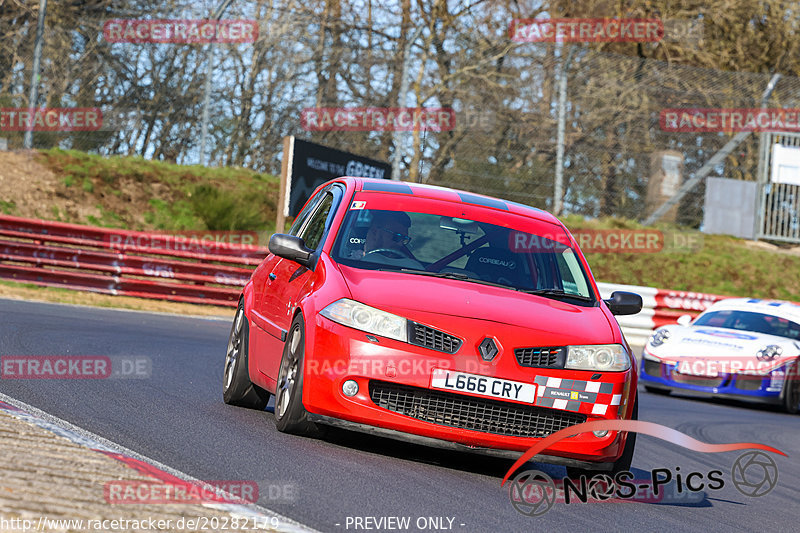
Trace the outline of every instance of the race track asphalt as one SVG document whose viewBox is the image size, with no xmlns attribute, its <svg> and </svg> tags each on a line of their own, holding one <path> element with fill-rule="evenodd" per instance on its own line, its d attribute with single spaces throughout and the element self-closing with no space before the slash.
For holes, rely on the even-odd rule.
<svg viewBox="0 0 800 533">
<path fill-rule="evenodd" d="M 796 528 L 800 475 L 800 416 L 786 415 L 776 408 L 738 403 L 640 393 L 640 419 L 657 422 L 709 443 L 754 442 L 770 445 L 788 454 L 788 458 L 771 454 L 778 467 L 778 483 L 772 491 L 761 497 L 744 496 L 732 483 L 732 464 L 744 452 L 700 453 L 648 436 L 639 436 L 633 467 L 636 478 L 649 478 L 653 469 L 666 468 L 676 475 L 721 470 L 725 487 L 693 493 L 690 500 L 668 503 L 613 502 L 556 504 L 546 513 L 535 518 L 521 514 L 511 505 L 508 489 L 499 485 L 512 461 L 449 452 L 338 430 L 320 440 L 290 436 L 277 432 L 270 407 L 262 412 L 226 406 L 221 399 L 222 364 L 230 325 L 227 321 L 7 300 L 0 300 L 0 355 L 75 355 L 144 356 L 152 362 L 152 375 L 145 379 L 62 380 L 51 379 L 1 379 L 1 392 L 194 477 L 207 480 L 253 480 L 260 484 L 259 504 L 321 531 L 366 531 L 355 527 L 355 517 L 410 517 L 410 531 L 431 530 L 436 517 L 453 531 L 467 532 L 548 530 L 553 531 L 779 531 Z M 560 466 L 528 464 L 559 479 L 565 473 Z M 755 483 L 760 469 L 746 471 Z"/>
</svg>

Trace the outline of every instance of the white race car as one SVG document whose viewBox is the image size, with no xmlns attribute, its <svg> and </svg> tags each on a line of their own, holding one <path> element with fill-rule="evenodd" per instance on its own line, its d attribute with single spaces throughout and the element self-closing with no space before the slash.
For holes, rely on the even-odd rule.
<svg viewBox="0 0 800 533">
<path fill-rule="evenodd" d="M 662 326 L 653 333 L 643 351 L 640 381 L 648 392 L 680 391 L 698 395 L 726 397 L 783 405 L 787 412 L 796 413 L 800 410 L 800 305 L 787 302 L 739 298 L 723 300 L 713 305 L 692 321 L 689 315 L 681 316 L 677 325 Z"/>
</svg>

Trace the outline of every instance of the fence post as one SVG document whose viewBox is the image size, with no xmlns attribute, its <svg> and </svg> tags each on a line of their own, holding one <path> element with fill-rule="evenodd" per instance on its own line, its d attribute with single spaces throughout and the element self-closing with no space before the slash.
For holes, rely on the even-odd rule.
<svg viewBox="0 0 800 533">
<path fill-rule="evenodd" d="M 553 214 L 559 216 L 563 206 L 563 176 L 565 141 L 565 124 L 568 72 L 574 49 L 570 46 L 566 58 L 562 62 L 559 83 L 558 119 L 557 134 L 557 146 L 553 205 Z M 562 48 L 562 59 L 563 57 L 563 46 Z"/>
<path fill-rule="evenodd" d="M 31 77 L 31 85 L 29 95 L 29 118 L 30 122 L 25 132 L 24 139 L 24 148 L 28 149 L 32 149 L 32 144 L 34 121 L 34 115 L 38 97 L 38 83 L 44 26 L 45 20 L 47 0 L 40 0 L 38 19 L 35 40 L 34 53 Z"/>
<path fill-rule="evenodd" d="M 423 28 L 418 26 L 406 45 L 404 51 L 402 68 L 401 73 L 401 84 L 398 99 L 398 107 L 405 107 L 405 100 L 408 90 L 408 71 L 410 63 L 411 47 L 420 34 Z M 391 180 L 400 180 L 400 174 L 401 142 L 402 136 L 396 127 L 393 136 L 393 141 L 395 149 L 392 160 Z"/>
</svg>

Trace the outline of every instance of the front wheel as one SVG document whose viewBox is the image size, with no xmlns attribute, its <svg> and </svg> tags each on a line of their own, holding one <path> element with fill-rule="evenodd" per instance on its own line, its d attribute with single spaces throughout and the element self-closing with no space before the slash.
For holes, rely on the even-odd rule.
<svg viewBox="0 0 800 533">
<path fill-rule="evenodd" d="M 244 310 L 243 302 L 240 302 L 232 324 L 225 360 L 223 384 L 223 399 L 226 404 L 261 410 L 265 408 L 270 397 L 269 392 L 253 384 L 250 379 L 248 368 L 249 325 Z"/>
<path fill-rule="evenodd" d="M 788 365 L 783 388 L 783 407 L 786 412 L 792 414 L 797 414 L 800 410 L 800 360 L 796 360 L 793 364 Z"/>
<path fill-rule="evenodd" d="M 274 412 L 277 429 L 282 432 L 303 435 L 314 435 L 318 433 L 318 427 L 308 419 L 308 414 L 302 403 L 303 374 L 305 351 L 305 328 L 302 314 L 298 314 L 292 323 L 284 348 L 279 371 L 275 397 L 275 405 Z"/>
</svg>

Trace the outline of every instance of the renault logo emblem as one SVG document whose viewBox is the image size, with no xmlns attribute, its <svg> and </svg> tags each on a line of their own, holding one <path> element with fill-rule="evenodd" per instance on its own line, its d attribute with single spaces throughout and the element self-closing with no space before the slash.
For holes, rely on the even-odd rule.
<svg viewBox="0 0 800 533">
<path fill-rule="evenodd" d="M 479 346 L 479 351 L 483 360 L 486 361 L 492 361 L 499 352 L 496 344 L 492 338 L 487 337 L 483 339 Z"/>
</svg>

